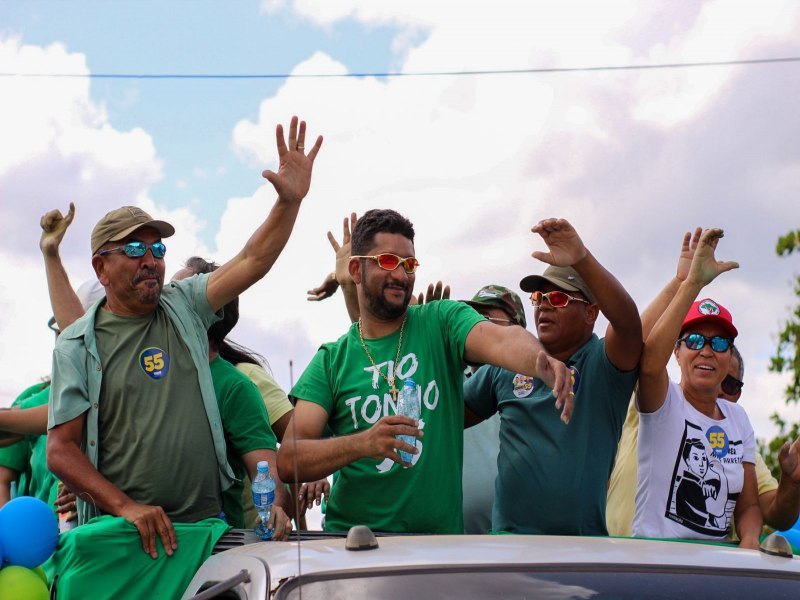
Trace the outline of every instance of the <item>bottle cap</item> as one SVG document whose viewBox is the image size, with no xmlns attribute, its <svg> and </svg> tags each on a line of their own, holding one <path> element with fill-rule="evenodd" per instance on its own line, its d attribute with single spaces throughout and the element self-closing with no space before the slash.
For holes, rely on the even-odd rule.
<svg viewBox="0 0 800 600">
<path fill-rule="evenodd" d="M 267 461 L 259 461 L 257 464 L 257 470 L 262 471 L 269 471 L 269 465 Z"/>
</svg>

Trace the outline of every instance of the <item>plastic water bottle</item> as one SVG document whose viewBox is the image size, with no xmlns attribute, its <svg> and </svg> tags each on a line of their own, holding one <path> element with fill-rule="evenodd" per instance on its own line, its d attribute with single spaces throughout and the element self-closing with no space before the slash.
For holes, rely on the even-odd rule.
<svg viewBox="0 0 800 600">
<path fill-rule="evenodd" d="M 398 398 L 397 409 L 397 415 L 409 417 L 416 420 L 420 419 L 420 404 L 415 381 L 410 378 L 406 378 Z M 416 447 L 417 437 L 409 435 L 397 435 L 397 439 Z M 413 454 L 399 449 L 400 459 L 407 463 L 411 463 L 415 454 Z"/>
<path fill-rule="evenodd" d="M 268 540 L 272 538 L 273 530 L 267 527 L 271 512 L 271 508 L 274 501 L 275 493 L 275 483 L 269 472 L 269 464 L 265 461 L 261 461 L 257 463 L 257 473 L 252 483 L 253 501 L 261 521 L 257 523 L 255 527 L 255 532 L 258 537 L 263 540 Z"/>
</svg>

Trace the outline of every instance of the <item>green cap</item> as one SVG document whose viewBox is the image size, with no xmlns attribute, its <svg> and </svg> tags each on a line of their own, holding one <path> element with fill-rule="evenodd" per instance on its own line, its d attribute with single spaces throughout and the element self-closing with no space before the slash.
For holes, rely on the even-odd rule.
<svg viewBox="0 0 800 600">
<path fill-rule="evenodd" d="M 526 320 L 523 305 L 519 296 L 514 292 L 504 286 L 496 285 L 487 285 L 479 290 L 472 299 L 464 302 L 468 304 L 477 310 L 486 307 L 496 307 L 501 309 L 508 314 L 512 321 L 516 324 L 526 327 Z"/>
<path fill-rule="evenodd" d="M 551 266 L 546 269 L 542 275 L 530 275 L 522 279 L 520 283 L 520 287 L 523 291 L 528 292 L 540 291 L 545 283 L 549 283 L 566 292 L 581 292 L 591 304 L 596 302 L 595 298 L 588 286 L 574 268 L 570 267 Z"/>
</svg>

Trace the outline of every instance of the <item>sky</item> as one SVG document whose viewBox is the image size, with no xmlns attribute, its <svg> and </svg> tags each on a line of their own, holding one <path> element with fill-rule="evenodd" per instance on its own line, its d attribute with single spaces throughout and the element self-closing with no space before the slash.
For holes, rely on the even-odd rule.
<svg viewBox="0 0 800 600">
<path fill-rule="evenodd" d="M 454 299 L 470 298 L 483 284 L 503 284 L 519 292 L 519 279 L 545 269 L 530 253 L 545 246 L 530 228 L 542 218 L 563 216 L 575 226 L 589 250 L 621 281 L 642 310 L 673 274 L 683 233 L 697 226 L 724 228 L 717 258 L 739 261 L 740 269 L 723 275 L 704 292 L 732 310 L 746 367 L 743 400 L 758 437 L 770 438 L 776 431 L 768 416 L 777 410 L 790 421 L 800 420 L 800 409 L 783 403 L 786 378 L 766 371 L 780 329 L 795 303 L 791 282 L 800 269 L 798 257 L 776 257 L 777 237 L 799 226 L 800 136 L 800 62 L 681 68 L 458 75 L 444 73 L 736 61 L 800 56 L 800 4 L 793 1 L 613 2 L 464 2 L 328 0 L 210 2 L 42 1 L 0 2 L 0 252 L 5 274 L 1 289 L 0 406 L 49 372 L 53 335 L 45 326 L 51 314 L 38 242 L 40 217 L 49 209 L 78 206 L 61 252 L 75 287 L 92 276 L 89 242 L 90 229 L 105 212 L 130 203 L 174 224 L 179 232 L 167 241 L 167 276 L 194 253 L 222 262 L 233 257 L 271 208 L 276 193 L 259 173 L 276 166 L 275 127 L 297 114 L 308 122 L 309 137 L 326 137 L 292 236 L 275 267 L 241 298 L 242 319 L 230 337 L 266 356 L 279 382 L 288 389 L 321 343 L 337 339 L 349 326 L 341 295 L 319 303 L 306 302 L 306 293 L 334 268 L 327 230 L 340 236 L 343 217 L 378 207 L 394 208 L 415 222 L 418 287 L 439 279 L 451 284 Z M 294 75 L 268 78 L 107 78 L 112 74 Z M 385 73 L 441 73 L 437 75 L 391 77 Z"/>
</svg>

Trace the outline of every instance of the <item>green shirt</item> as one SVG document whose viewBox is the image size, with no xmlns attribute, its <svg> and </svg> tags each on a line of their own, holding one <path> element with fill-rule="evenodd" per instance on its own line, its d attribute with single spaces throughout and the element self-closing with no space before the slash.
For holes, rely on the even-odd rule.
<svg viewBox="0 0 800 600">
<path fill-rule="evenodd" d="M 95 334 L 95 315 L 105 300 L 103 297 L 86 314 L 64 330 L 57 340 L 53 355 L 53 367 L 48 428 L 73 420 L 86 412 L 86 422 L 83 449 L 90 463 L 97 468 L 99 455 L 99 413 L 103 375 L 103 364 L 98 353 Z M 210 426 L 222 490 L 227 489 L 235 478 L 227 462 L 224 434 L 208 365 L 208 350 L 207 329 L 217 318 L 208 303 L 206 292 L 208 275 L 198 275 L 184 280 L 170 283 L 164 287 L 159 302 L 188 349 L 194 363 L 202 397 L 202 404 Z M 83 523 L 99 512 L 80 498 L 78 504 L 79 522 Z M 165 459 L 160 466 L 176 467 L 173 463 Z"/>
<path fill-rule="evenodd" d="M 482 367 L 464 383 L 465 403 L 479 416 L 487 418 L 499 411 L 501 415 L 500 444 L 492 523 L 494 530 L 519 533 L 563 535 L 606 535 L 605 512 L 607 487 L 629 399 L 639 371 L 621 372 L 612 365 L 606 355 L 604 342 L 594 336 L 567 361 L 575 377 L 575 409 L 569 425 L 561 422 L 552 391 L 538 379 L 491 366 Z"/>
<path fill-rule="evenodd" d="M 207 417 L 204 413 L 198 379 L 190 354 L 162 307 L 149 314 L 135 317 L 115 315 L 103 309 L 96 314 L 95 327 L 98 352 L 103 361 L 104 378 L 102 383 L 99 422 L 99 449 L 98 469 L 103 476 L 138 503 L 162 507 L 171 521 L 192 522 L 218 515 L 222 509 L 221 494 L 212 438 Z"/>
<path fill-rule="evenodd" d="M 417 441 L 418 452 L 413 468 L 405 468 L 390 460 L 360 459 L 342 468 L 332 489 L 326 512 L 326 530 L 343 531 L 356 524 L 365 524 L 377 531 L 457 534 L 463 532 L 461 485 L 463 441 L 463 357 L 466 338 L 472 327 L 484 318 L 464 303 L 442 300 L 419 306 L 408 306 L 395 387 L 401 388 L 403 380 L 413 377 L 421 397 L 421 426 L 425 435 Z M 293 396 L 319 404 L 330 414 L 328 424 L 335 435 L 346 435 L 366 430 L 382 417 L 397 414 L 386 379 L 379 375 L 362 348 L 356 323 L 338 342 L 322 345 L 292 391 Z M 384 375 L 394 370 L 399 338 L 399 330 L 383 338 L 365 341 L 371 355 Z"/>
<path fill-rule="evenodd" d="M 17 489 L 17 496 L 25 495 L 37 497 L 52 507 L 57 494 L 57 478 L 48 470 L 46 462 L 46 435 L 26 435 L 18 442 L 4 448 L 0 448 L 0 465 L 14 470 L 20 473 Z M 12 405 L 24 410 L 46 404 L 49 398 L 49 383 L 39 382 L 26 389 L 17 397 Z"/>
<path fill-rule="evenodd" d="M 276 438 L 269 424 L 268 416 L 259 390 L 252 381 L 229 362 L 217 356 L 210 364 L 214 387 L 224 428 L 229 462 L 238 481 L 223 493 L 223 511 L 229 524 L 237 528 L 245 528 L 242 504 L 243 479 L 247 476 L 246 466 L 241 457 L 255 450 L 265 449 L 274 451 L 277 447 Z"/>
</svg>

